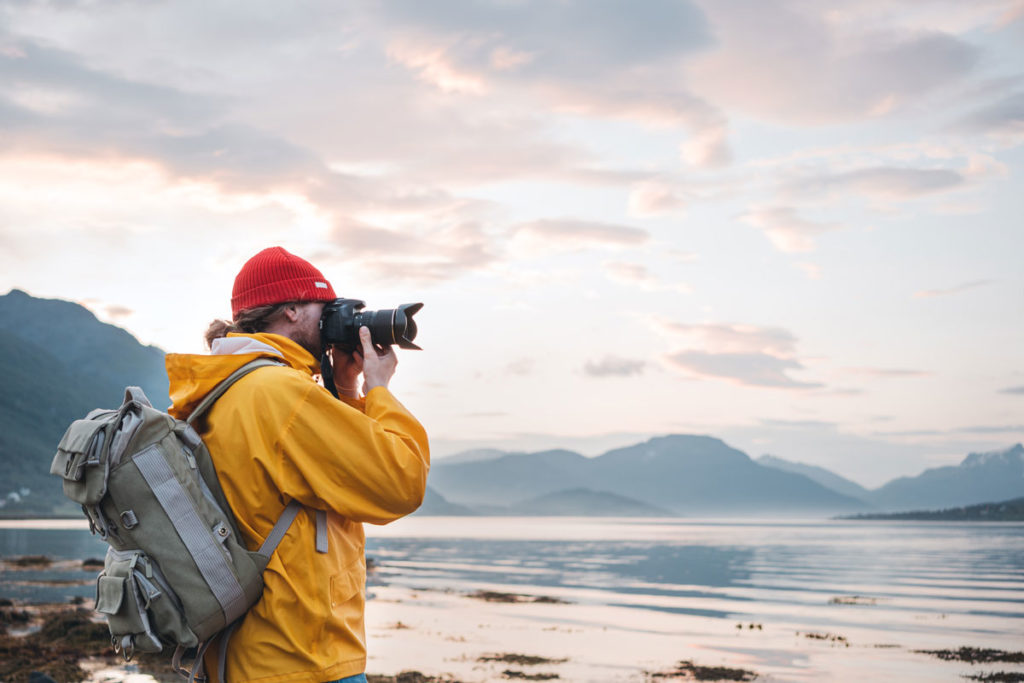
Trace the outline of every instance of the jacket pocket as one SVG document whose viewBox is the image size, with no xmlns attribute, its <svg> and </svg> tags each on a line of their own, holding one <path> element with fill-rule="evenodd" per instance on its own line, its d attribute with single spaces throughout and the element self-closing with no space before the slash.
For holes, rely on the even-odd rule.
<svg viewBox="0 0 1024 683">
<path fill-rule="evenodd" d="M 330 580 L 330 591 L 331 607 L 336 608 L 356 596 L 361 594 L 365 585 L 365 564 L 360 560 L 341 573 L 332 576 Z"/>
</svg>

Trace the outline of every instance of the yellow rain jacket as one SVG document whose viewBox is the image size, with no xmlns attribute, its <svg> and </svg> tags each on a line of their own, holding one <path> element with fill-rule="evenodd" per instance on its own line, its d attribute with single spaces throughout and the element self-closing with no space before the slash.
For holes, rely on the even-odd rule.
<svg viewBox="0 0 1024 683">
<path fill-rule="evenodd" d="M 319 362 L 293 340 L 275 334 L 231 335 L 210 355 L 169 354 L 165 359 L 170 381 L 171 414 L 183 420 L 212 388 L 245 363 L 260 357 L 283 359 L 288 366 L 260 368 L 240 380 L 214 404 L 204 420 L 203 438 L 212 455 L 220 482 L 249 550 L 258 549 L 289 501 L 297 500 L 304 506 L 267 565 L 263 597 L 246 615 L 230 641 L 226 673 L 229 683 L 250 681 L 323 683 L 365 671 L 366 653 L 364 629 L 365 569 L 363 521 L 382 525 L 412 512 L 422 503 L 429 466 L 428 439 L 422 426 L 385 387 L 372 388 L 364 399 L 339 401 L 312 379 L 319 370 Z M 315 509 L 328 511 L 328 554 L 317 553 L 315 546 Z M 216 680 L 215 646 L 206 659 L 207 674 Z"/>
</svg>

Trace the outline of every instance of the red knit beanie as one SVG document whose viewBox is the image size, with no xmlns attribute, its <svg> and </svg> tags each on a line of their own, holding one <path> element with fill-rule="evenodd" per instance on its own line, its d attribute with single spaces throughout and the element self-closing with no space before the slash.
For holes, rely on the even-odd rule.
<svg viewBox="0 0 1024 683">
<path fill-rule="evenodd" d="M 247 261 L 235 279 L 231 301 L 233 317 L 244 310 L 260 306 L 296 301 L 333 301 L 336 297 L 333 288 L 320 271 L 307 261 L 286 251 L 280 247 L 271 247 L 261 251 Z"/>
</svg>

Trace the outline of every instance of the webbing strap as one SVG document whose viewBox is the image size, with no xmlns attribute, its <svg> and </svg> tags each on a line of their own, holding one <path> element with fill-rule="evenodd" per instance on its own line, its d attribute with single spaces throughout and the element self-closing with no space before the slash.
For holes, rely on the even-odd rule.
<svg viewBox="0 0 1024 683">
<path fill-rule="evenodd" d="M 199 645 L 188 679 L 188 683 L 193 683 L 206 680 L 204 660 L 205 654 L 213 639 L 208 639 Z"/>
<path fill-rule="evenodd" d="M 186 422 L 191 425 L 194 421 L 208 410 L 213 403 L 237 381 L 251 372 L 261 367 L 285 364 L 281 361 L 264 358 L 259 358 L 248 363 L 237 369 L 208 393 L 187 418 Z"/>
<path fill-rule="evenodd" d="M 323 554 L 328 553 L 327 518 L 327 511 L 317 509 L 315 514 L 316 526 L 316 552 Z"/>
<path fill-rule="evenodd" d="M 221 546 L 201 519 L 190 498 L 155 444 L 139 452 L 133 459 L 139 470 L 167 515 L 196 565 L 224 612 L 226 622 L 234 621 L 245 612 L 248 606 L 246 597 Z"/>
<path fill-rule="evenodd" d="M 181 664 L 186 648 L 182 645 L 178 643 L 172 656 L 172 660 L 171 665 L 175 672 L 183 676 L 186 671 Z"/>
<path fill-rule="evenodd" d="M 218 656 L 218 683 L 226 683 L 226 662 L 228 646 L 230 639 L 235 631 L 241 623 L 240 619 L 233 623 L 224 631 L 220 641 Z"/>
<path fill-rule="evenodd" d="M 295 500 L 291 500 L 283 511 L 269 534 L 257 552 L 262 556 L 268 560 L 274 552 L 292 523 L 301 507 L 301 504 Z"/>
</svg>

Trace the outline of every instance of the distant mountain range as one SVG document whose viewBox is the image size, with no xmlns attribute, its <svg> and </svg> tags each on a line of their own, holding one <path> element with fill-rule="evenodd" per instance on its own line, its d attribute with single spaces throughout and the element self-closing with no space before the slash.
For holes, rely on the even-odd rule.
<svg viewBox="0 0 1024 683">
<path fill-rule="evenodd" d="M 704 436 L 675 435 L 656 438 L 627 448 L 616 449 L 592 459 L 571 451 L 557 450 L 454 462 L 439 459 L 432 468 L 430 484 L 447 499 L 464 505 L 494 510 L 495 506 L 519 508 L 527 501 L 549 500 L 560 492 L 571 491 L 580 505 L 578 514 L 593 514 L 593 497 L 585 506 L 583 492 L 605 492 L 620 497 L 617 503 L 660 508 L 674 514 L 694 515 L 793 514 L 817 514 L 868 509 L 864 502 L 829 489 L 803 475 L 761 465 L 716 438 Z M 569 514 L 573 506 L 565 504 L 563 514 Z"/>
<path fill-rule="evenodd" d="M 539 497 L 558 497 L 559 492 L 574 491 L 576 503 L 565 500 L 562 514 L 593 515 L 594 504 L 582 505 L 580 491 L 613 492 L 637 505 L 653 505 L 680 515 L 772 515 L 847 514 L 856 510 L 880 512 L 947 508 L 1005 500 L 1024 495 L 1024 446 L 1018 444 L 1006 450 L 969 454 L 960 465 L 930 469 L 915 477 L 902 477 L 871 491 L 822 467 L 798 463 L 767 455 L 754 460 L 717 439 L 704 436 L 671 435 L 590 458 L 564 450 L 499 455 L 492 451 L 436 460 L 431 473 L 431 484 L 443 497 L 483 514 L 510 514 L 507 510 L 520 510 Z"/>
<path fill-rule="evenodd" d="M 968 455 L 960 465 L 930 469 L 917 476 L 897 479 L 871 491 L 822 468 L 764 455 L 756 460 L 711 436 L 668 435 L 590 458 L 565 449 L 519 454 L 484 448 L 434 461 L 425 502 L 418 514 L 451 515 L 482 514 L 520 515 L 655 516 L 828 515 L 960 507 L 1024 497 L 1024 447 Z M 37 299 L 17 290 L 0 297 L 0 458 L 5 478 L 0 485 L 0 515 L 79 514 L 61 494 L 59 483 L 47 473 L 52 454 L 67 425 L 94 408 L 119 406 L 125 385 L 139 384 L 158 408 L 170 404 L 162 350 L 141 344 L 123 329 L 101 322 L 83 306 L 65 301 Z"/>
</svg>

